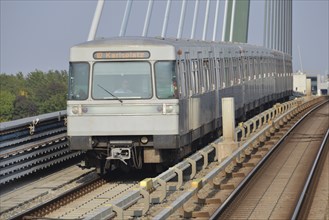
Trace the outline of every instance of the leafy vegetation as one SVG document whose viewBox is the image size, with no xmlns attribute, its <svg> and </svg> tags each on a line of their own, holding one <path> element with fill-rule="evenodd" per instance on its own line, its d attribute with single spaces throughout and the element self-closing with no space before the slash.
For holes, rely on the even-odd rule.
<svg viewBox="0 0 329 220">
<path fill-rule="evenodd" d="M 44 72 L 37 70 L 30 73 L 25 77 L 21 72 L 15 75 L 8 75 L 4 73 L 0 74 L 0 122 L 4 122 L 51 112 L 63 110 L 66 108 L 67 80 L 67 71 L 52 71 Z"/>
</svg>

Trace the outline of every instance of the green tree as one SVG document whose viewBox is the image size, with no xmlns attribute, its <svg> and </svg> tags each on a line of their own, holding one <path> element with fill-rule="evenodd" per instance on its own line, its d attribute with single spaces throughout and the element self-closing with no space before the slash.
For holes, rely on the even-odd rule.
<svg viewBox="0 0 329 220">
<path fill-rule="evenodd" d="M 36 71 L 29 73 L 27 76 L 26 82 L 28 94 L 29 98 L 37 105 L 47 100 L 49 92 L 46 87 L 47 81 L 46 83 L 45 75 L 42 71 L 36 70 Z"/>
<path fill-rule="evenodd" d="M 35 71 L 30 73 L 27 78 L 27 85 L 29 92 L 27 93 L 31 94 L 31 99 L 36 105 L 38 109 L 38 114 L 49 113 L 49 112 L 62 110 L 66 108 L 67 80 L 67 71 L 49 71 L 46 74 L 38 70 Z M 57 98 L 61 96 L 63 98 Z"/>
<path fill-rule="evenodd" d="M 3 122 L 12 120 L 13 113 L 14 109 L 14 105 L 13 104 L 15 99 L 15 95 L 14 95 L 8 91 L 1 91 L 0 94 L 0 122 Z"/>
<path fill-rule="evenodd" d="M 31 71 L 26 77 L 20 72 L 15 75 L 0 74 L 0 88 L 1 93 L 0 112 L 1 112 L 0 121 L 5 121 L 22 118 L 55 111 L 63 110 L 66 108 L 67 80 L 67 72 L 63 71 L 51 70 L 46 73 L 40 70 Z"/>
<path fill-rule="evenodd" d="M 52 112 L 66 109 L 66 97 L 61 94 L 56 94 L 54 95 L 53 95 L 46 101 L 41 105 L 39 111 L 46 113 L 47 112 Z"/>
<path fill-rule="evenodd" d="M 22 118 L 29 117 L 37 115 L 37 108 L 36 104 L 25 96 L 17 96 L 14 102 L 13 120 L 19 119 Z"/>
<path fill-rule="evenodd" d="M 0 74 L 0 85 L 1 91 L 7 91 L 11 93 L 11 94 L 18 95 L 21 93 L 19 92 L 26 90 L 25 84 L 25 80 L 23 75 L 21 72 L 14 75 L 12 75 Z"/>
</svg>

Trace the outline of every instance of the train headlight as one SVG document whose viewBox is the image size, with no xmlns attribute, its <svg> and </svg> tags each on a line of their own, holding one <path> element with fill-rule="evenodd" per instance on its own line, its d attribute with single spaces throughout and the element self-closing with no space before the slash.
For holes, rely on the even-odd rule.
<svg viewBox="0 0 329 220">
<path fill-rule="evenodd" d="M 88 108 L 86 107 L 82 107 L 82 111 L 83 113 L 87 113 L 88 112 Z"/>
<path fill-rule="evenodd" d="M 158 112 L 162 112 L 162 114 L 169 114 L 176 113 L 177 115 L 178 111 L 178 106 L 175 104 L 167 104 L 163 103 L 162 106 L 158 106 L 157 109 Z"/>
<path fill-rule="evenodd" d="M 144 138 L 143 136 L 140 140 L 142 144 L 147 144 L 148 142 L 148 138 L 144 136 Z"/>
<path fill-rule="evenodd" d="M 72 113 L 74 114 L 78 114 L 79 112 L 79 107 L 77 106 L 73 106 L 72 109 Z"/>
<path fill-rule="evenodd" d="M 168 113 L 172 113 L 174 109 L 175 108 L 171 105 L 167 105 L 166 108 L 166 112 Z"/>
</svg>

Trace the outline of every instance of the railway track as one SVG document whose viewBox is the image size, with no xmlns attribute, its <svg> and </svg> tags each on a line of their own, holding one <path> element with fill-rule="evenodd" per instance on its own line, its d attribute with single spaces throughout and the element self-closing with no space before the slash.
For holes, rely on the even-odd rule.
<svg viewBox="0 0 329 220">
<path fill-rule="evenodd" d="M 329 203 L 327 200 L 329 197 L 329 139 L 329 130 L 328 128 L 326 135 L 321 144 L 320 148 L 314 161 L 310 172 L 303 188 L 303 190 L 298 201 L 291 219 L 328 219 L 329 217 Z M 328 122 L 329 124 L 329 117 Z"/>
<path fill-rule="evenodd" d="M 35 204 L 32 200 L 24 203 L 31 203 L 29 208 L 16 206 L 8 211 L 1 213 L 0 219 L 11 219 L 15 220 L 22 219 L 82 219 L 86 217 L 91 213 L 101 207 L 106 206 L 107 203 L 110 203 L 130 192 L 134 188 L 138 187 L 139 182 L 145 173 L 142 176 L 138 174 L 134 175 L 121 173 L 118 170 L 113 173 L 113 177 L 106 177 L 100 178 L 95 172 L 87 171 L 82 175 L 73 179 L 63 173 L 61 175 L 71 179 L 71 180 L 61 184 L 60 187 L 56 187 L 55 189 L 47 190 L 47 195 L 40 195 L 38 199 L 39 203 Z M 78 175 L 79 171 L 72 167 L 72 174 Z M 23 210 L 24 208 L 26 209 L 18 214 L 12 215 L 19 209 Z M 29 186 L 33 188 L 40 188 L 40 186 Z M 6 201 L 11 200 L 10 196 L 7 196 Z M 111 217 L 115 217 L 115 213 L 111 213 Z M 22 204 L 19 206 L 26 206 L 26 204 Z M 51 194 L 53 198 L 49 198 Z"/>
<path fill-rule="evenodd" d="M 222 161 L 217 161 L 217 146 L 222 140 L 218 140 L 156 177 L 142 180 L 137 178 L 132 181 L 118 182 L 106 182 L 85 193 L 80 190 L 70 192 L 77 196 L 71 196 L 67 194 L 47 204 L 47 208 L 42 207 L 19 216 L 19 218 L 25 217 L 75 219 L 107 219 L 111 218 L 118 219 L 134 218 L 149 219 L 171 219 L 195 217 L 208 219 L 215 213 L 218 206 L 228 200 L 231 194 L 236 188 L 271 149 L 282 137 L 290 129 L 285 126 L 291 126 L 302 113 L 321 100 L 319 99 L 308 101 L 292 101 L 288 104 L 278 105 L 240 125 L 236 130 L 236 134 L 239 138 L 240 146 L 230 157 Z M 64 197 L 73 199 L 62 202 Z M 66 203 L 66 206 L 58 205 Z M 48 211 L 39 211 L 43 209 Z"/>
<path fill-rule="evenodd" d="M 329 206 L 328 202 L 329 194 L 329 163 L 328 142 L 326 142 L 327 145 L 326 150 L 326 156 L 325 160 L 321 159 L 320 158 L 321 162 L 319 162 L 320 166 L 322 166 L 322 169 L 318 169 L 316 170 L 320 171 L 315 173 L 315 178 L 313 178 L 317 181 L 310 181 L 316 185 L 315 190 L 311 190 L 311 194 L 313 198 L 314 199 L 308 199 L 306 205 L 307 210 L 308 210 L 306 218 L 309 219 L 313 218 L 314 219 L 329 219 Z M 304 203 L 302 208 L 303 209 L 304 207 Z M 312 189 L 312 185 L 310 188 Z"/>
<path fill-rule="evenodd" d="M 245 184 L 238 188 L 231 197 L 212 217 L 214 219 L 252 219 L 256 218 L 265 219 L 273 218 L 276 219 L 305 219 L 307 209 L 300 206 L 296 209 L 297 204 L 307 203 L 312 197 L 307 198 L 303 196 L 299 199 L 300 194 L 305 195 L 306 189 L 315 188 L 314 183 L 310 188 L 310 185 L 303 190 L 305 182 L 309 179 L 308 175 L 313 176 L 315 171 L 323 166 L 317 167 L 313 163 L 318 154 L 319 159 L 322 152 L 323 158 L 327 156 L 319 149 L 325 149 L 329 146 L 327 140 L 328 136 L 324 137 L 329 128 L 329 103 L 327 102 L 312 112 L 291 131 L 286 134 L 283 141 L 278 143 L 276 147 L 263 164 L 248 179 Z M 322 142 L 323 148 L 320 148 Z M 328 190 L 326 195 L 328 196 Z"/>
<path fill-rule="evenodd" d="M 98 177 L 93 171 L 93 169 L 88 169 L 83 170 L 76 166 L 70 166 L 59 171 L 55 173 L 48 175 L 37 180 L 31 182 L 20 187 L 14 186 L 14 188 L 6 192 L 4 187 L 0 190 L 0 219 L 22 219 L 23 214 L 29 212 L 42 204 L 53 200 L 71 190 L 84 184 L 94 180 Z"/>
<path fill-rule="evenodd" d="M 120 196 L 124 195 L 129 190 L 134 187 L 138 186 L 138 181 L 128 181 L 124 182 L 120 181 L 107 182 L 102 179 L 102 184 L 90 191 L 90 192 L 83 195 L 82 194 L 76 199 L 57 209 L 44 216 L 46 218 L 54 218 L 75 219 L 79 219 L 85 217 L 90 213 L 99 208 L 107 205 L 105 204 L 110 203 Z M 115 215 L 113 212 L 112 214 L 113 218 Z M 78 194 L 82 192 L 79 190 Z"/>
</svg>

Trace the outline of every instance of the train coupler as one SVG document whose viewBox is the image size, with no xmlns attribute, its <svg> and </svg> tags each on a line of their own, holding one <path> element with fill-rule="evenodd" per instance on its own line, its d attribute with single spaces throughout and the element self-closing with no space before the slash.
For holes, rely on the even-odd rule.
<svg viewBox="0 0 329 220">
<path fill-rule="evenodd" d="M 122 147 L 118 148 L 110 148 L 109 151 L 108 158 L 107 156 L 106 160 L 119 160 L 123 162 L 123 163 L 127 165 L 127 162 L 126 164 L 125 160 L 129 160 L 131 157 L 131 149 L 127 147 L 121 148 Z"/>
<path fill-rule="evenodd" d="M 122 161 L 126 166 L 127 164 L 128 163 L 124 160 L 129 160 L 131 157 L 131 153 L 132 141 L 120 140 L 112 140 L 111 142 L 110 140 L 107 150 L 107 156 L 106 160 L 118 160 Z"/>
</svg>

